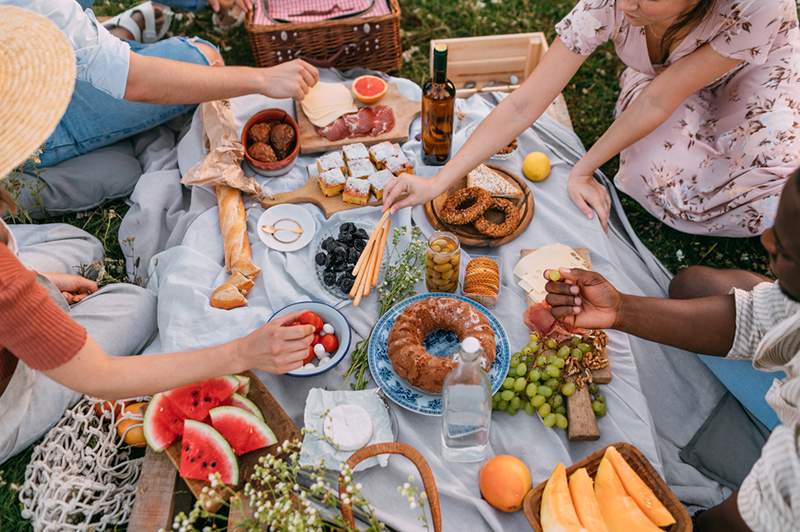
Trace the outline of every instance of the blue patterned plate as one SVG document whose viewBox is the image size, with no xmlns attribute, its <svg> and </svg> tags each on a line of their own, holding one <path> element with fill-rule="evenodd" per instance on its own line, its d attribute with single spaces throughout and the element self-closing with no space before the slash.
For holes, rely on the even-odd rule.
<svg viewBox="0 0 800 532">
<path fill-rule="evenodd" d="M 487 318 L 495 334 L 497 347 L 496 357 L 489 373 L 493 394 L 499 389 L 509 370 L 510 352 L 508 336 L 500 323 L 485 306 L 459 295 L 442 293 L 424 293 L 409 298 L 397 304 L 379 319 L 373 330 L 368 349 L 369 367 L 373 378 L 387 396 L 398 405 L 411 411 L 425 415 L 438 416 L 442 414 L 442 404 L 441 395 L 428 393 L 412 386 L 395 372 L 387 353 L 388 337 L 397 317 L 410 305 L 416 302 L 433 297 L 448 297 L 468 303 Z M 458 340 L 452 332 L 434 331 L 425 340 L 425 347 L 432 354 L 439 356 L 448 356 L 458 348 Z"/>
</svg>

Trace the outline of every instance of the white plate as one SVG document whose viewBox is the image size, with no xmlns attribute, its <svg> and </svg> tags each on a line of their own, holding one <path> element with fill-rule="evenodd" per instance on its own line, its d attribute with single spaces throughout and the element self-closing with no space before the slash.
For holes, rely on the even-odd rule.
<svg viewBox="0 0 800 532">
<path fill-rule="evenodd" d="M 316 223 L 309 211 L 299 205 L 289 204 L 280 204 L 267 209 L 259 218 L 256 229 L 259 237 L 266 246 L 277 251 L 286 252 L 292 252 L 301 249 L 311 242 L 316 231 Z M 281 222 L 282 218 L 296 221 L 303 230 L 303 234 L 296 241 L 289 243 L 280 242 L 272 235 L 261 230 L 262 225 L 267 225 L 279 227 L 297 227 L 292 222 Z M 278 232 L 278 237 L 283 240 L 291 240 L 296 234 L 286 231 Z"/>
</svg>

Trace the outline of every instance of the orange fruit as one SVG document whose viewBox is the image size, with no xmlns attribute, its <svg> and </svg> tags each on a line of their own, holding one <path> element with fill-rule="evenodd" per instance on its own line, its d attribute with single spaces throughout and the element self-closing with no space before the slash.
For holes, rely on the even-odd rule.
<svg viewBox="0 0 800 532">
<path fill-rule="evenodd" d="M 365 104 L 373 104 L 379 101 L 388 91 L 388 83 L 379 77 L 371 75 L 363 75 L 354 80 L 352 86 L 352 91 L 357 100 Z"/>
<path fill-rule="evenodd" d="M 125 403 L 120 401 L 106 401 L 101 403 L 99 402 L 94 404 L 94 410 L 97 415 L 102 417 L 106 412 L 110 412 L 113 410 L 115 419 L 121 415 L 122 408 Z"/>
<path fill-rule="evenodd" d="M 143 426 L 144 414 L 148 403 L 144 402 L 138 402 L 125 407 L 117 424 L 117 433 L 124 442 L 134 447 L 145 447 L 146 443 L 144 435 Z"/>
<path fill-rule="evenodd" d="M 511 455 L 498 455 L 487 461 L 480 470 L 479 481 L 481 495 L 490 505 L 499 510 L 507 512 L 517 512 L 521 507 L 525 496 L 532 487 L 532 479 L 529 469 L 523 461 Z"/>
</svg>

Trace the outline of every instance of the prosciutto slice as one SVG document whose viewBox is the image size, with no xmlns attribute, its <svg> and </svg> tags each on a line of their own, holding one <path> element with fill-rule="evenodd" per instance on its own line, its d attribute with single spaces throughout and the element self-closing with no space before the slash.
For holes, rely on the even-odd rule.
<svg viewBox="0 0 800 532">
<path fill-rule="evenodd" d="M 530 330 L 539 333 L 540 336 L 566 336 L 585 333 L 585 329 L 570 326 L 556 319 L 551 312 L 551 306 L 544 301 L 539 303 L 530 305 L 523 314 L 523 321 Z"/>
<path fill-rule="evenodd" d="M 349 113 L 337 118 L 334 122 L 323 128 L 316 128 L 318 134 L 330 141 L 337 141 L 343 139 L 370 136 L 374 137 L 392 130 L 395 124 L 395 117 L 392 109 L 384 104 L 371 107 L 363 107 L 354 113 Z"/>
</svg>

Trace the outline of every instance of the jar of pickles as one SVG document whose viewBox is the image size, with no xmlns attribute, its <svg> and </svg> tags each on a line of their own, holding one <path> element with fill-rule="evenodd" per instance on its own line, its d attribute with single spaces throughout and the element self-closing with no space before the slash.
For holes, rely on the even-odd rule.
<svg viewBox="0 0 800 532">
<path fill-rule="evenodd" d="M 445 292 L 452 293 L 456 291 L 458 285 L 460 266 L 460 245 L 458 239 L 453 233 L 438 231 L 432 234 L 428 240 L 426 259 L 426 281 L 427 289 L 432 292 Z"/>
</svg>

